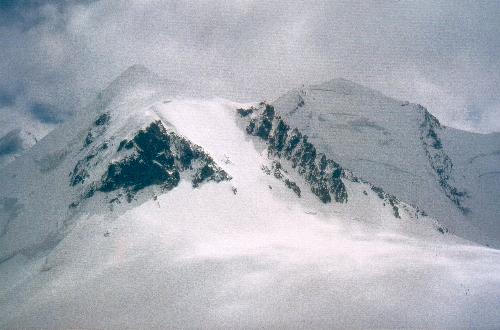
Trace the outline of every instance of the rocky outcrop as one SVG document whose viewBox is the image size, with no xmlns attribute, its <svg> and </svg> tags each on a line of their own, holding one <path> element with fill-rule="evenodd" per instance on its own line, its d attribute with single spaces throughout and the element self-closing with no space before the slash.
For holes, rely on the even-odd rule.
<svg viewBox="0 0 500 330">
<path fill-rule="evenodd" d="M 96 165 L 102 158 L 101 153 L 108 148 L 108 144 L 109 143 L 105 142 L 100 145 L 91 149 L 91 151 L 84 158 L 79 160 L 72 171 L 70 173 L 70 185 L 75 186 L 79 184 L 84 183 L 90 175 L 88 170 Z"/>
<path fill-rule="evenodd" d="M 263 172 L 267 174 L 268 175 L 272 175 L 277 179 L 281 181 L 285 184 L 285 186 L 291 190 L 299 197 L 301 197 L 301 190 L 299 186 L 293 181 L 288 177 L 288 173 L 282 166 L 280 162 L 275 160 L 276 161 L 273 161 L 270 168 L 267 166 L 263 165 L 262 168 Z"/>
<path fill-rule="evenodd" d="M 422 113 L 423 117 L 420 127 L 420 138 L 429 162 L 437 177 L 440 185 L 447 198 L 451 200 L 463 213 L 467 213 L 470 211 L 465 207 L 463 205 L 463 201 L 467 196 L 467 192 L 458 190 L 457 188 L 453 186 L 451 177 L 452 173 L 453 165 L 452 161 L 443 149 L 443 146 L 438 134 L 438 131 L 442 129 L 439 121 L 422 106 L 418 106 L 418 110 Z"/>
<path fill-rule="evenodd" d="M 313 144 L 309 142 L 307 135 L 302 135 L 298 129 L 292 129 L 284 122 L 282 118 L 275 113 L 274 107 L 268 104 L 261 104 L 260 108 L 251 110 L 250 120 L 246 128 L 247 133 L 260 138 L 268 143 L 268 150 L 269 154 L 290 161 L 292 167 L 307 181 L 311 188 L 311 190 L 322 202 L 327 203 L 333 200 L 337 202 L 347 202 L 348 197 L 345 185 L 342 181 L 343 175 L 343 170 L 340 165 L 332 160 L 327 159 L 325 155 L 317 152 Z M 246 113 L 239 112 L 242 117 L 248 117 L 250 114 Z"/>
<path fill-rule="evenodd" d="M 373 191 L 377 194 L 379 198 L 383 200 L 385 202 L 389 203 L 392 208 L 393 214 L 396 218 L 401 218 L 399 210 L 399 207 L 401 202 L 395 196 L 385 193 L 382 188 L 371 185 L 370 184 L 372 191 Z M 423 215 L 421 212 L 419 214 Z"/>
<path fill-rule="evenodd" d="M 99 180 L 89 184 L 83 197 L 88 198 L 94 195 L 96 191 L 107 193 L 119 190 L 119 196 L 125 194 L 129 203 L 138 191 L 150 186 L 157 186 L 163 191 L 167 191 L 177 186 L 181 179 L 181 173 L 185 173 L 192 183 L 192 187 L 198 187 L 201 183 L 209 181 L 219 182 L 232 179 L 229 175 L 216 164 L 213 159 L 198 146 L 172 131 L 168 131 L 159 120 L 139 131 L 131 140 L 124 139 L 120 143 L 113 158 L 119 159 L 108 164 L 105 172 Z M 70 176 L 70 185 L 74 186 L 85 182 L 94 166 L 91 162 L 99 153 L 91 153 L 77 163 Z"/>
<path fill-rule="evenodd" d="M 131 154 L 118 161 L 109 164 L 108 168 L 102 179 L 98 190 L 106 192 L 122 188 L 130 192 L 135 192 L 151 185 L 158 185 L 165 190 L 169 190 L 178 185 L 181 172 L 188 171 L 192 172 L 191 179 L 193 187 L 199 186 L 202 182 L 211 181 L 219 182 L 225 180 L 229 180 L 230 176 L 223 170 L 215 164 L 214 160 L 198 146 L 173 132 L 168 132 L 158 120 L 139 133 L 130 141 L 125 140 L 120 143 L 118 150 L 133 150 Z"/>
<path fill-rule="evenodd" d="M 83 144 L 84 147 L 88 146 L 93 143 L 95 139 L 103 134 L 106 128 L 109 124 L 111 118 L 109 114 L 107 113 L 103 113 L 94 121 L 93 125 L 89 130 Z"/>
<path fill-rule="evenodd" d="M 335 161 L 327 158 L 325 154 L 318 153 L 314 145 L 308 141 L 308 137 L 304 135 L 296 128 L 291 129 L 283 119 L 275 113 L 273 106 L 261 102 L 260 108 L 252 108 L 237 112 L 249 121 L 246 129 L 247 133 L 265 140 L 268 146 L 268 155 L 289 161 L 291 166 L 301 175 L 310 186 L 311 191 L 324 203 L 328 203 L 332 201 L 341 202 L 348 202 L 348 194 L 343 180 L 366 185 L 381 199 L 384 205 L 388 204 L 392 209 L 393 215 L 397 218 L 401 218 L 401 209 L 415 218 L 427 215 L 417 207 L 402 202 L 396 197 L 386 192 L 381 188 L 355 176 L 351 171 L 343 168 Z M 285 171 L 279 161 L 274 160 L 270 168 L 263 166 L 263 170 L 266 174 L 274 176 L 282 181 L 300 197 L 300 188 L 293 182 L 286 183 Z M 369 194 L 364 190 L 365 195 Z"/>
</svg>

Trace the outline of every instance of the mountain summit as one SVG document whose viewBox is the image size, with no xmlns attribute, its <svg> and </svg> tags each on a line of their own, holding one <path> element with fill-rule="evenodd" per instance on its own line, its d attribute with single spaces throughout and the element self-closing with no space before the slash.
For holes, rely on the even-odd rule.
<svg viewBox="0 0 500 330">
<path fill-rule="evenodd" d="M 500 191 L 499 187 L 500 157 L 498 151 L 500 147 L 500 134 L 476 134 L 442 126 L 434 116 L 422 106 L 392 99 L 380 93 L 343 79 L 338 79 L 329 82 L 291 91 L 274 102 L 276 113 L 292 126 L 301 130 L 319 150 L 349 169 L 356 175 L 363 178 L 405 201 L 417 206 L 441 221 L 457 235 L 494 246 L 500 247 L 500 228 L 497 221 L 500 212 Z"/>
<path fill-rule="evenodd" d="M 500 307 L 500 254 L 484 244 L 496 246 L 500 243 L 496 221 L 498 189 L 498 135 L 478 135 L 443 127 L 424 107 L 399 101 L 342 79 L 294 90 L 271 102 L 243 104 L 219 99 L 187 99 L 176 96 L 175 87 L 139 65 L 126 70 L 85 109 L 0 170 L 0 327 L 206 327 L 210 328 L 303 327 L 446 327 L 462 325 L 494 327 L 500 325 L 497 312 Z"/>
</svg>

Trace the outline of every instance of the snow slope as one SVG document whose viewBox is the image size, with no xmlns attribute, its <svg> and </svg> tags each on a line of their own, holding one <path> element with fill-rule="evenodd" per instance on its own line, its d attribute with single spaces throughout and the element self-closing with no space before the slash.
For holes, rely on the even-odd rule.
<svg viewBox="0 0 500 330">
<path fill-rule="evenodd" d="M 500 227 L 499 223 L 500 205 L 500 189 L 498 184 L 500 165 L 500 134 L 477 134 L 444 127 L 423 107 L 387 97 L 378 92 L 346 80 L 337 79 L 326 83 L 293 90 L 273 102 L 277 112 L 292 126 L 300 129 L 319 150 L 359 176 L 407 202 L 417 206 L 436 218 L 458 235 L 496 247 L 500 247 Z"/>
<path fill-rule="evenodd" d="M 231 328 L 432 327 L 499 327 L 497 311 L 500 307 L 500 252 L 465 240 L 446 232 L 438 220 L 425 216 L 398 196 L 383 195 L 368 181 L 354 179 L 346 168 L 340 180 L 345 186 L 347 202 L 322 202 L 313 188 L 318 183 L 307 178 L 293 162 L 305 160 L 305 153 L 296 153 L 290 159 L 269 152 L 270 142 L 246 131 L 250 121 L 258 122 L 266 108 L 255 104 L 240 104 L 220 99 L 204 100 L 175 98 L 164 84 L 157 84 L 158 77 L 138 67 L 128 71 L 114 83 L 79 117 L 51 133 L 26 154 L 0 170 L 1 231 L 0 240 L 0 327 L 136 327 Z M 163 170 L 168 176 L 153 177 L 135 174 L 136 169 Z M 252 107 L 257 110 L 243 117 L 237 109 Z M 277 132 L 275 119 L 271 132 Z"/>
</svg>

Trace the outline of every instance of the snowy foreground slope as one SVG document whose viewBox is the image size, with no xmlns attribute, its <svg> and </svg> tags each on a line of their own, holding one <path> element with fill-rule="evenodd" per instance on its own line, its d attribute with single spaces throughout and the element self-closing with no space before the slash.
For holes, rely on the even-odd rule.
<svg viewBox="0 0 500 330">
<path fill-rule="evenodd" d="M 138 66 L 125 72 L 81 115 L 57 129 L 16 160 L 0 170 L 0 327 L 209 327 L 321 328 L 340 327 L 500 327 L 500 251 L 453 234 L 465 229 L 471 222 L 449 198 L 436 201 L 449 208 L 450 223 L 418 198 L 409 198 L 391 175 L 384 181 L 379 167 L 363 172 L 340 149 L 330 150 L 327 129 L 314 131 L 308 121 L 285 116 L 285 99 L 269 104 L 239 104 L 221 99 L 204 100 L 173 98 L 176 93 L 167 84 Z M 450 134 L 444 142 L 451 154 L 457 150 Z M 474 161 L 487 168 L 486 156 Z M 439 187 L 428 192 L 441 197 Z M 483 228 L 471 226 L 479 234 Z"/>
</svg>

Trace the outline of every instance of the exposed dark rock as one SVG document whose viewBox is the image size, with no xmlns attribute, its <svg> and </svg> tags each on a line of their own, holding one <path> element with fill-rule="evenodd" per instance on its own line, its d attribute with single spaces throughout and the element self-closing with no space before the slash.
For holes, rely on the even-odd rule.
<svg viewBox="0 0 500 330">
<path fill-rule="evenodd" d="M 382 189 L 382 188 L 374 186 L 371 186 L 372 191 L 373 191 L 380 197 L 378 198 L 384 199 L 385 197 L 385 193 Z"/>
<path fill-rule="evenodd" d="M 305 93 L 302 89 L 296 96 L 297 100 L 296 102 L 297 102 L 295 107 L 291 112 L 290 110 L 290 114 L 292 114 L 299 110 L 299 108 L 303 107 L 305 104 L 304 98 L 301 96 Z"/>
<path fill-rule="evenodd" d="M 271 170 L 269 169 L 270 168 L 264 165 L 262 165 L 261 168 L 264 173 L 268 175 L 272 174 L 271 173 Z"/>
<path fill-rule="evenodd" d="M 266 105 L 265 108 L 260 115 L 252 119 L 246 129 L 249 134 L 257 136 L 265 140 L 269 139 L 269 134 L 273 126 L 273 121 L 275 113 L 274 109 L 275 108 L 269 105 Z"/>
<path fill-rule="evenodd" d="M 181 137 L 172 139 L 172 143 L 174 144 L 174 148 L 176 151 L 178 160 L 180 163 L 182 171 L 183 170 L 190 168 L 193 161 L 201 157 L 205 157 L 208 161 L 213 162 L 213 160 L 207 155 L 205 156 L 201 148 L 192 144 L 187 140 Z"/>
<path fill-rule="evenodd" d="M 193 187 L 198 187 L 201 182 L 207 181 L 211 181 L 218 182 L 222 181 L 231 180 L 228 174 L 219 168 L 213 162 L 206 164 L 202 167 L 197 170 L 192 180 Z"/>
<path fill-rule="evenodd" d="M 254 108 L 245 109 L 241 108 L 236 110 L 241 117 L 245 117 L 253 113 L 254 109 Z"/>
<path fill-rule="evenodd" d="M 301 191 L 297 184 L 295 182 L 288 180 L 290 179 L 285 179 L 284 181 L 286 186 L 290 189 L 299 197 L 301 197 Z"/>
<path fill-rule="evenodd" d="M 406 205 L 401 203 L 395 196 L 386 193 L 381 189 L 355 176 L 352 172 L 345 170 L 336 162 L 317 152 L 315 146 L 308 141 L 308 137 L 304 135 L 296 128 L 291 129 L 281 117 L 276 115 L 273 106 L 261 102 L 259 109 L 252 109 L 252 116 L 246 128 L 247 133 L 259 137 L 267 142 L 269 155 L 290 161 L 290 165 L 303 177 L 310 186 L 311 190 L 322 202 L 327 203 L 333 200 L 337 202 L 347 202 L 348 194 L 343 180 L 347 180 L 352 182 L 368 184 L 383 202 L 391 205 L 394 217 L 401 218 L 400 209 L 410 210 Z M 430 144 L 435 150 L 440 150 L 442 145 L 434 131 L 430 130 L 426 136 L 432 140 Z M 262 170 L 269 175 L 273 174 L 277 178 L 283 180 L 280 171 L 276 169 L 273 162 L 272 170 L 263 165 Z M 413 206 L 416 216 L 421 215 L 425 217 L 426 213 Z M 455 189 L 449 189 L 449 193 L 459 196 L 463 194 Z M 284 183 L 289 187 L 293 186 L 288 181 Z M 297 108 L 305 105 L 299 101 Z M 438 174 L 447 170 L 436 170 Z M 297 185 L 297 192 L 300 197 L 300 190 Z M 368 195 L 367 191 L 363 191 L 364 195 Z M 439 123 L 435 120 L 439 128 Z"/>
<path fill-rule="evenodd" d="M 272 166 L 273 174 L 276 179 L 281 179 L 283 178 L 283 174 L 281 173 L 282 169 L 281 164 L 279 162 L 273 161 Z"/>
<path fill-rule="evenodd" d="M 131 141 L 123 140 L 118 147 L 118 153 L 124 149 L 134 151 L 120 160 L 109 164 L 107 169 L 96 189 L 103 192 L 109 192 L 121 189 L 125 190 L 128 202 L 132 200 L 136 192 L 149 186 L 156 185 L 163 190 L 169 190 L 177 186 L 181 178 L 180 173 L 188 170 L 192 172 L 192 181 L 193 187 L 199 186 L 202 182 L 211 181 L 219 182 L 225 180 L 230 180 L 230 176 L 215 164 L 212 158 L 199 147 L 173 132 L 168 132 L 158 120 L 137 133 Z"/>
<path fill-rule="evenodd" d="M 401 201 L 399 199 L 392 195 L 385 192 L 384 192 L 382 188 L 371 185 L 371 189 L 378 195 L 378 197 L 384 201 L 384 207 L 386 204 L 385 202 L 388 202 L 391 206 L 393 210 L 393 213 L 396 218 L 401 218 L 399 210 L 399 206 L 401 205 Z M 415 207 L 417 215 L 419 214 L 424 215 L 416 208 Z"/>
<path fill-rule="evenodd" d="M 110 113 L 104 113 L 100 115 L 99 115 L 97 119 L 94 121 L 94 125 L 90 128 L 85 138 L 83 146 L 86 147 L 93 143 L 97 137 L 101 136 L 104 132 L 109 124 L 111 118 L 109 114 Z"/>
<path fill-rule="evenodd" d="M 86 199 L 91 198 L 95 193 L 97 189 L 96 186 L 97 185 L 93 183 L 86 187 L 85 186 L 85 190 L 83 194 L 83 198 Z"/>
<path fill-rule="evenodd" d="M 287 139 L 284 150 L 284 155 L 287 159 L 291 159 L 294 150 L 301 141 L 302 139 L 302 135 L 298 130 L 297 128 L 294 128 L 288 136 Z"/>
<path fill-rule="evenodd" d="M 325 180 L 321 179 L 316 181 L 312 186 L 311 184 L 311 191 L 324 203 L 326 203 L 331 202 L 331 198 L 327 184 Z"/>
<path fill-rule="evenodd" d="M 95 126 L 99 126 L 106 125 L 109 123 L 110 119 L 110 115 L 107 113 L 103 113 L 105 114 L 102 114 L 97 118 L 95 122 L 94 121 Z"/>
<path fill-rule="evenodd" d="M 390 196 L 388 199 L 389 202 L 393 209 L 393 213 L 396 218 L 401 218 L 399 213 L 399 209 L 397 205 L 399 202 L 394 196 Z"/>
<path fill-rule="evenodd" d="M 466 191 L 459 191 L 452 183 L 452 177 L 453 164 L 450 158 L 443 149 L 443 145 L 439 137 L 438 132 L 442 127 L 438 120 L 423 107 L 419 106 L 419 110 L 423 115 L 423 119 L 420 128 L 420 138 L 430 164 L 437 176 L 440 185 L 447 198 L 451 200 L 463 213 L 467 213 L 470 211 L 465 207 L 463 205 L 463 199 L 469 196 Z"/>
<path fill-rule="evenodd" d="M 342 181 L 342 168 L 336 163 L 326 158 L 324 154 L 318 155 L 316 149 L 313 144 L 308 141 L 308 137 L 301 134 L 297 127 L 291 130 L 281 117 L 277 116 L 273 106 L 264 103 L 259 110 L 252 111 L 259 114 L 251 119 L 246 129 L 248 133 L 267 141 L 269 154 L 289 160 L 292 167 L 311 185 L 311 190 L 319 199 L 325 203 L 331 202 L 332 198 L 337 202 L 347 202 L 347 192 Z"/>
<path fill-rule="evenodd" d="M 88 133 L 84 141 L 84 147 L 88 146 L 89 145 L 93 142 L 94 138 L 92 134 L 92 132 L 88 132 Z"/>
<path fill-rule="evenodd" d="M 232 178 L 216 164 L 213 159 L 198 146 L 172 131 L 167 131 L 160 121 L 152 122 L 147 128 L 138 131 L 131 140 L 123 139 L 117 149 L 115 157 L 119 159 L 108 164 L 106 169 L 98 181 L 83 186 L 82 199 L 90 198 L 98 191 L 106 193 L 117 191 L 119 192 L 111 199 L 110 203 L 120 202 L 120 198 L 124 197 L 129 202 L 133 201 L 137 192 L 149 186 L 157 186 L 163 191 L 167 191 L 177 186 L 181 179 L 181 173 L 185 172 L 192 182 L 193 187 L 198 187 L 201 183 L 209 181 L 220 182 Z M 91 173 L 94 168 L 99 168 L 98 163 L 103 162 L 106 158 L 102 151 L 108 149 L 110 145 L 106 142 L 101 145 L 87 152 L 86 156 L 79 160 L 70 174 L 70 185 L 74 186 L 85 182 L 91 177 L 95 179 L 96 175 Z M 94 122 L 99 127 L 107 125 L 110 117 L 102 115 Z M 71 209 L 78 206 L 79 202 L 75 202 L 70 205 Z"/>
<path fill-rule="evenodd" d="M 73 170 L 70 174 L 70 185 L 73 186 L 83 183 L 85 179 L 89 177 L 89 173 L 86 169 L 88 162 L 87 156 L 86 158 L 78 161 Z"/>
<path fill-rule="evenodd" d="M 273 132 L 269 138 L 269 142 L 273 145 L 277 152 L 281 152 L 285 146 L 285 145 L 287 138 L 289 129 L 290 129 L 288 125 L 286 124 L 280 119 L 277 124 L 276 127 Z"/>
<path fill-rule="evenodd" d="M 118 151 L 122 151 L 120 150 L 126 149 L 128 150 L 132 148 L 133 146 L 133 141 L 129 141 L 125 139 L 121 141 L 117 150 Z"/>
<path fill-rule="evenodd" d="M 120 200 L 121 194 L 118 194 L 118 196 L 111 199 L 110 199 L 109 203 L 112 204 L 112 203 L 116 203 L 120 204 L 121 203 Z"/>
<path fill-rule="evenodd" d="M 448 228 L 440 226 L 437 229 L 440 233 L 444 235 L 445 234 L 449 232 Z"/>
<path fill-rule="evenodd" d="M 108 149 L 108 144 L 109 143 L 105 142 L 99 146 L 92 149 L 89 154 L 82 159 L 79 160 L 70 174 L 70 185 L 73 186 L 84 183 L 89 176 L 88 169 L 92 168 L 100 160 L 96 159 L 100 157 L 97 156 L 100 155 L 102 151 Z"/>
<path fill-rule="evenodd" d="M 301 191 L 297 184 L 289 179 L 289 178 L 285 176 L 289 173 L 284 169 L 279 161 L 274 160 L 271 165 L 271 169 L 263 164 L 261 168 L 265 174 L 270 175 L 272 174 L 275 178 L 281 181 L 285 184 L 287 188 L 291 189 L 298 197 L 301 197 Z M 272 189 L 271 185 L 269 188 Z"/>
<path fill-rule="evenodd" d="M 311 191 L 323 202 L 327 203 L 333 200 L 337 202 L 347 202 L 348 194 L 343 180 L 347 180 L 352 182 L 368 184 L 378 197 L 383 200 L 384 205 L 389 204 L 395 217 L 401 218 L 400 209 L 409 210 L 407 206 L 394 196 L 387 193 L 381 189 L 357 177 L 351 172 L 342 168 L 339 163 L 327 158 L 323 153 L 318 153 L 314 145 L 308 141 L 308 137 L 304 135 L 296 128 L 291 129 L 281 117 L 276 115 L 273 106 L 261 102 L 259 109 L 252 109 L 252 116 L 246 128 L 247 133 L 258 137 L 268 142 L 268 155 L 288 160 L 290 164 L 305 180 L 310 186 Z M 300 189 L 296 184 L 283 176 L 281 172 L 281 163 L 274 161 L 271 168 L 262 165 L 262 170 L 267 174 L 272 175 L 281 180 L 300 197 Z M 424 212 L 413 206 L 416 216 L 420 215 L 425 216 Z M 442 145 L 435 141 L 431 144 L 437 148 Z M 431 139 L 438 136 L 436 134 L 428 133 Z M 305 105 L 298 102 L 297 108 Z M 365 189 L 364 194 L 368 195 Z"/>
<path fill-rule="evenodd" d="M 176 168 L 172 166 L 174 164 L 169 164 L 170 160 L 167 158 L 163 158 L 164 164 L 154 160 L 147 161 L 142 157 L 138 155 L 134 155 L 119 162 L 110 164 L 99 188 L 100 191 L 107 192 L 122 188 L 126 188 L 130 191 L 135 192 L 151 185 L 160 185 L 167 190 L 176 186 L 180 180 L 180 174 Z"/>
</svg>

